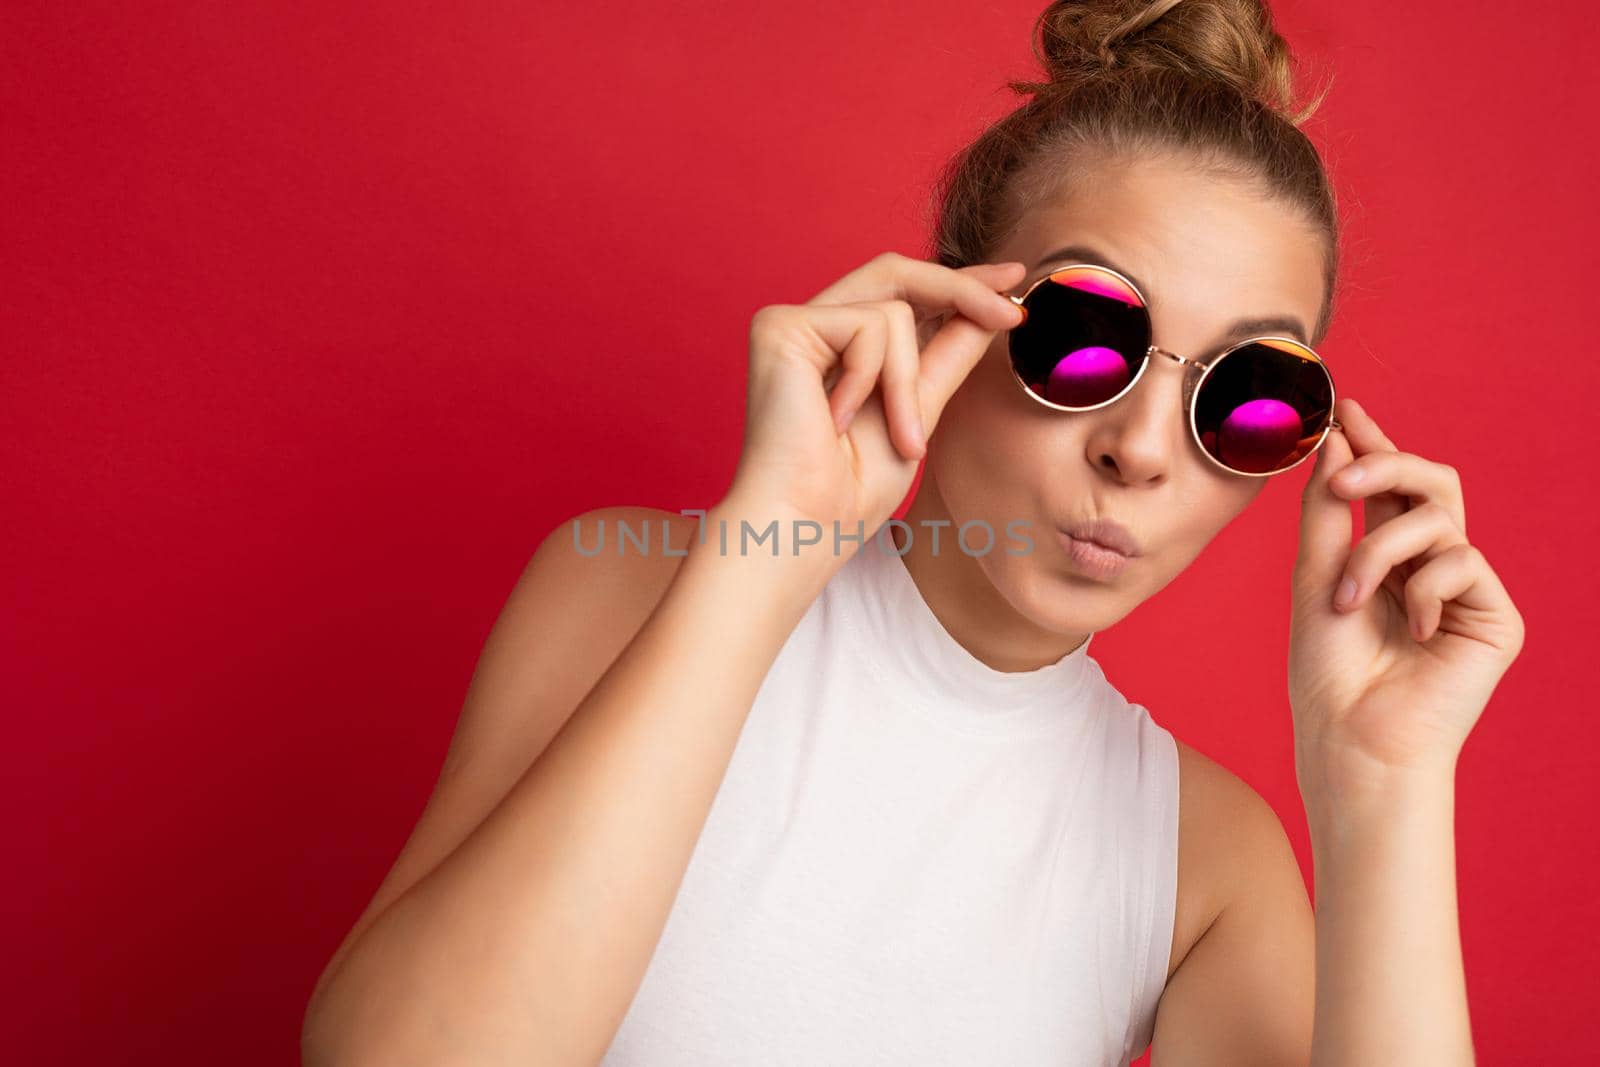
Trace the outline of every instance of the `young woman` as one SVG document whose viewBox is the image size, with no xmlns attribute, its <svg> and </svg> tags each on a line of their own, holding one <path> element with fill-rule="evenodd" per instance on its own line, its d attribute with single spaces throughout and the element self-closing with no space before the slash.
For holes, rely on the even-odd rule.
<svg viewBox="0 0 1600 1067">
<path fill-rule="evenodd" d="M 765 306 L 751 322 L 747 432 L 734 483 L 704 519 L 633 507 L 590 511 L 540 545 L 488 641 L 434 795 L 389 875 L 322 975 L 304 1023 L 309 1064 L 1114 1064 L 1152 1049 L 1155 1065 L 1472 1063 L 1453 883 L 1453 770 L 1460 747 L 1523 641 L 1523 620 L 1466 533 L 1461 485 L 1452 467 L 1399 448 L 1354 400 L 1338 399 L 1315 347 L 1327 333 L 1336 272 L 1336 211 L 1322 163 L 1290 114 L 1287 48 L 1255 0 L 1052 3 L 1036 26 L 1051 80 L 956 159 L 943 178 L 933 260 L 876 256 L 802 305 Z M 1165 586 L 1276 476 L 1312 459 L 1294 569 L 1288 675 L 1298 774 L 1315 851 L 1316 915 L 1277 817 L 1246 783 L 1179 741 L 1116 691 L 1087 654 L 1090 639 Z M 661 521 L 669 544 L 641 552 L 593 551 L 603 521 Z M 905 522 L 888 521 L 927 462 Z M 1365 535 L 1351 548 L 1354 499 L 1365 500 Z M 743 527 L 777 537 L 751 546 Z"/>
</svg>

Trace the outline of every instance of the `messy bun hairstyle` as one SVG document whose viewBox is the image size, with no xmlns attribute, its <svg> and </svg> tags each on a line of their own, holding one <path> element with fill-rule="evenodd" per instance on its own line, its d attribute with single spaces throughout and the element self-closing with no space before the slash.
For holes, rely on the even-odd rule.
<svg viewBox="0 0 1600 1067">
<path fill-rule="evenodd" d="M 1028 210 L 1070 188 L 1095 166 L 1131 162 L 1153 153 L 1177 153 L 1203 172 L 1243 181 L 1294 208 L 1325 241 L 1325 297 L 1311 343 L 1321 342 L 1331 318 L 1338 261 L 1338 219 L 1332 185 L 1317 149 L 1299 127 L 1320 105 L 1327 90 L 1296 111 L 1294 60 L 1262 0 L 1057 0 L 1043 11 L 1033 26 L 1033 50 L 1049 77 L 1045 82 L 1010 81 L 1007 88 L 1031 97 L 949 160 L 935 183 L 929 258 L 954 269 L 990 260 Z"/>
</svg>

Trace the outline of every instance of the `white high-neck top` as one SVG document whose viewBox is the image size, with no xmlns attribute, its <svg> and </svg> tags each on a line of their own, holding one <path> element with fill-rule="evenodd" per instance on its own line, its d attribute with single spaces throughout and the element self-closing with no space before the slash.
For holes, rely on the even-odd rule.
<svg viewBox="0 0 1600 1067">
<path fill-rule="evenodd" d="M 1172 942 L 1177 877 L 1178 763 L 1172 735 L 1112 687 L 1084 645 L 1044 668 L 1015 674 L 995 670 L 974 657 L 938 622 L 885 533 L 872 537 L 836 572 L 792 633 L 759 690 L 640 988 L 602 1063 L 608 1067 L 826 1067 L 881 1064 L 1100 1067 L 1125 1064 L 1149 1045 Z"/>
</svg>

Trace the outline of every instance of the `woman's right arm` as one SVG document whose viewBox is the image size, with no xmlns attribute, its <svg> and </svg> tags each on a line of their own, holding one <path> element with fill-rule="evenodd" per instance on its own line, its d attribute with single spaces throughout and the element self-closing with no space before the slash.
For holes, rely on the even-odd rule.
<svg viewBox="0 0 1600 1067">
<path fill-rule="evenodd" d="M 795 557 L 733 552 L 741 518 L 759 530 L 774 518 L 725 500 L 706 515 L 704 544 L 692 543 L 655 610 L 507 795 L 444 861 L 388 905 L 335 962 L 308 1010 L 302 1046 L 306 1064 L 592 1063 L 604 1053 L 642 979 L 754 698 L 777 653 L 839 560 L 817 552 Z M 730 550 L 722 555 L 716 530 L 727 520 Z M 602 565 L 598 558 L 572 560 L 573 567 Z"/>
<path fill-rule="evenodd" d="M 756 694 L 791 631 L 845 557 L 832 550 L 835 519 L 842 536 L 874 532 L 905 497 L 938 414 L 1000 328 L 1015 325 L 1019 313 L 996 288 L 1019 280 L 1018 264 L 952 269 L 888 253 L 851 272 L 805 305 L 769 305 L 752 319 L 746 436 L 732 487 L 707 518 L 655 608 L 539 753 L 515 775 L 503 797 L 480 821 L 456 815 L 453 851 L 434 833 L 404 878 L 377 898 L 326 969 L 306 1013 L 301 1047 L 307 1065 L 593 1064 L 609 1046 L 644 976 Z M 539 657 L 551 673 L 594 653 L 576 632 Z M 738 548 L 744 521 L 759 532 L 778 522 L 780 551 Z M 824 543 L 792 553 L 794 522 L 816 522 Z M 562 605 L 532 589 L 522 598 L 555 619 Z M 463 740 L 457 742 L 489 767 L 485 738 Z M 497 721 L 514 717 L 502 695 Z M 730 532 L 725 553 L 718 532 L 723 522 Z"/>
</svg>

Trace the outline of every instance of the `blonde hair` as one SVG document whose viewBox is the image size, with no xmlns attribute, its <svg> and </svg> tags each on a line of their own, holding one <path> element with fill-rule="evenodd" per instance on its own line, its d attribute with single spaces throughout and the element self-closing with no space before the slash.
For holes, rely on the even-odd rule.
<svg viewBox="0 0 1600 1067">
<path fill-rule="evenodd" d="M 1009 81 L 1006 87 L 1032 98 L 995 123 L 948 161 L 935 182 L 928 258 L 954 269 L 987 261 L 1031 208 L 1060 194 L 1108 161 L 1130 161 L 1153 154 L 1169 154 L 1188 161 L 1204 173 L 1239 180 L 1295 208 L 1325 241 L 1325 298 L 1311 341 L 1320 342 L 1331 320 L 1338 265 L 1339 223 L 1333 188 L 1320 154 L 1300 127 L 1322 103 L 1327 87 L 1303 108 L 1294 109 L 1294 59 L 1261 0 L 1058 0 L 1043 11 L 1033 26 L 1033 49 L 1049 76 L 1044 82 Z"/>
</svg>

